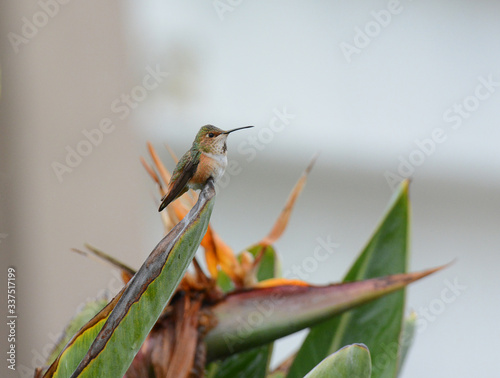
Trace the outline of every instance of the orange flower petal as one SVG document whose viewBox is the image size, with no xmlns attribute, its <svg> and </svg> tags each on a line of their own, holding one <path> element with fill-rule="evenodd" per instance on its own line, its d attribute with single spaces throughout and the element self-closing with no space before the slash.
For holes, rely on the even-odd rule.
<svg viewBox="0 0 500 378">
<path fill-rule="evenodd" d="M 140 157 L 140 159 L 141 163 L 147 172 L 155 182 L 159 185 L 160 189 L 161 191 L 162 189 L 162 184 L 159 178 L 159 177 L 152 167 L 147 163 L 143 157 Z"/>
<path fill-rule="evenodd" d="M 148 150 L 159 173 L 165 185 L 169 182 L 171 176 L 169 172 L 165 167 L 156 152 L 156 151 L 150 142 L 147 142 L 147 144 Z"/>
<path fill-rule="evenodd" d="M 217 268 L 218 262 L 216 254 L 215 249 L 211 248 L 205 248 L 205 258 L 208 270 L 212 278 L 216 279 L 218 275 L 218 270 Z"/>
<path fill-rule="evenodd" d="M 276 278 L 272 278 L 270 279 L 264 280 L 254 285 L 255 288 L 264 288 L 268 287 L 285 286 L 313 286 L 308 283 L 307 282 L 296 279 Z"/>
<path fill-rule="evenodd" d="M 174 161 L 176 165 L 177 164 L 179 160 L 175 153 L 174 152 L 171 148 L 166 142 L 165 145 L 165 146 L 167 150 Z"/>
<path fill-rule="evenodd" d="M 274 242 L 280 238 L 286 228 L 295 203 L 305 184 L 307 180 L 307 177 L 313 166 L 317 158 L 316 154 L 296 184 L 291 193 L 282 211 L 274 225 L 271 231 L 266 237 L 261 240 L 259 244 L 263 246 L 266 246 L 274 244 Z"/>
<path fill-rule="evenodd" d="M 218 262 L 221 268 L 235 283 L 241 281 L 242 275 L 242 271 L 241 267 L 232 250 L 216 233 L 213 233 L 212 236 L 216 247 L 216 251 Z"/>
<path fill-rule="evenodd" d="M 212 236 L 213 232 L 212 227 L 211 229 L 210 223 L 207 228 L 207 231 L 203 238 L 201 242 L 201 246 L 206 249 L 206 248 L 210 248 L 214 250 L 215 252 L 215 244 Z"/>
</svg>

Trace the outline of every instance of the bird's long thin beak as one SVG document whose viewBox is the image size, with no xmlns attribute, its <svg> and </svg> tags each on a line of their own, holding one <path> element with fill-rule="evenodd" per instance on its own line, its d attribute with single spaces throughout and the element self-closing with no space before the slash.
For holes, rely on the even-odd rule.
<svg viewBox="0 0 500 378">
<path fill-rule="evenodd" d="M 235 131 L 245 129 L 255 127 L 253 126 L 247 126 L 243 127 L 237 128 L 224 132 L 224 134 L 229 134 Z"/>
</svg>

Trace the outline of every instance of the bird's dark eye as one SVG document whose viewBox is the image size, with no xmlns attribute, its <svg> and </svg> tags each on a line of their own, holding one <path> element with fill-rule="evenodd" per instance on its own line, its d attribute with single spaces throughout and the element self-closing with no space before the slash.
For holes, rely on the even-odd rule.
<svg viewBox="0 0 500 378">
<path fill-rule="evenodd" d="M 216 135 L 214 133 L 210 133 L 207 135 L 211 138 L 212 138 Z"/>
</svg>

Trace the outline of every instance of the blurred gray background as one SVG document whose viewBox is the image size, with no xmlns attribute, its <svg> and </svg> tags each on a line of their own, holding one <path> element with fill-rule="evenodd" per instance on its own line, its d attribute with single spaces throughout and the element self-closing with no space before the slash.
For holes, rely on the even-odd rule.
<svg viewBox="0 0 500 378">
<path fill-rule="evenodd" d="M 0 244 L 2 265 L 17 268 L 18 372 L 10 375 L 2 361 L 1 376 L 28 376 L 48 353 L 55 338 L 82 303 L 107 291 L 119 290 L 116 272 L 69 251 L 88 242 L 138 268 L 163 234 L 155 203 L 156 189 L 143 170 L 138 157 L 146 155 L 145 142 L 150 140 L 173 169 L 163 145 L 166 141 L 180 155 L 189 147 L 200 125 L 211 123 L 226 129 L 247 125 L 257 126 L 229 137 L 229 158 L 240 166 L 237 174 L 227 175 L 218 196 L 211 225 L 238 251 L 267 234 L 296 180 L 315 152 L 322 152 L 282 239 L 277 244 L 285 272 L 303 265 L 321 238 L 334 240 L 340 246 L 329 259 L 300 277 L 317 284 L 339 281 L 371 235 L 391 196 L 395 181 L 411 176 L 412 221 L 411 270 L 420 270 L 457 260 L 450 268 L 410 287 L 406 311 L 415 311 L 421 320 L 402 377 L 494 377 L 498 371 L 498 321 L 500 186 L 498 143 L 500 139 L 500 66 L 498 2 L 390 1 L 349 2 L 243 1 L 80 1 L 19 2 L 3 3 L 0 28 L 1 75 Z M 274 365 L 296 348 L 304 335 L 304 331 L 277 344 Z M 2 346 L 7 328 L 2 326 Z M 107 133 L 93 131 L 101 126 Z"/>
</svg>

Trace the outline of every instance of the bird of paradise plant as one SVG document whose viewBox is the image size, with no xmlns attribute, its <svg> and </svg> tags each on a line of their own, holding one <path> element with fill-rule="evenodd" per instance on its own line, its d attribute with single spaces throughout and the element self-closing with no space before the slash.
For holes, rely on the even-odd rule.
<svg viewBox="0 0 500 378">
<path fill-rule="evenodd" d="M 407 351 L 415 318 L 404 321 L 405 286 L 442 268 L 407 274 L 409 223 L 408 180 L 401 184 L 379 226 L 341 283 L 318 286 L 299 280 L 280 277 L 280 267 L 274 244 L 284 233 L 296 201 L 314 164 L 314 159 L 295 185 L 281 213 L 268 235 L 239 253 L 235 253 L 209 223 L 215 197 L 214 184 L 210 180 L 198 196 L 190 191 L 174 202 L 161 215 L 166 234 L 137 271 L 88 244 L 80 253 L 94 255 L 120 270 L 125 286 L 111 301 L 92 305 L 76 317 L 48 360 L 47 366 L 36 369 L 35 377 L 219 377 L 317 377 L 328 376 L 351 377 L 397 377 Z M 308 327 L 309 333 L 299 350 L 274 369 L 269 367 L 274 341 Z M 153 164 L 141 159 L 144 168 L 159 188 L 160 196 L 165 195 L 170 175 L 152 145 L 147 145 Z M 194 255 L 200 245 L 204 251 L 206 272 Z"/>
</svg>

